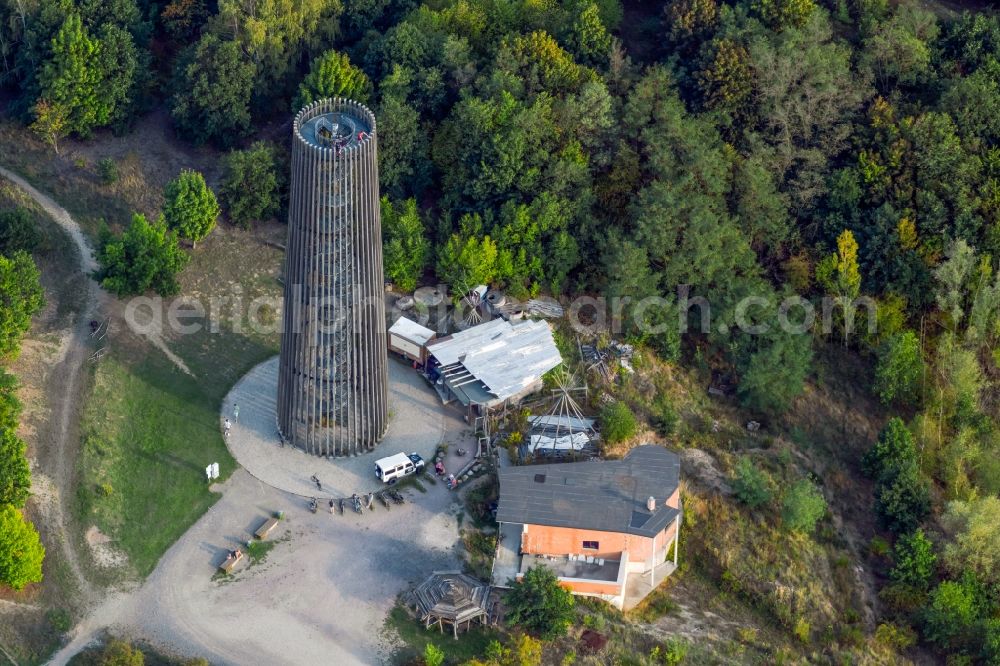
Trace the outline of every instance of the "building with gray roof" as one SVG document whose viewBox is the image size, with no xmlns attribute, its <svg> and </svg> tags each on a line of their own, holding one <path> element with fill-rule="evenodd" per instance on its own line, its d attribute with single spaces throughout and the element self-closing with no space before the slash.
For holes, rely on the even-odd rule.
<svg viewBox="0 0 1000 666">
<path fill-rule="evenodd" d="M 497 518 L 503 535 L 494 568 L 493 583 L 501 586 L 533 566 L 546 566 L 555 570 L 561 581 L 576 593 L 601 597 L 619 606 L 634 605 L 676 567 L 681 510 L 679 497 L 680 463 L 678 455 L 656 444 L 636 447 L 621 460 L 533 465 L 502 469 L 499 476 L 500 490 Z"/>
</svg>

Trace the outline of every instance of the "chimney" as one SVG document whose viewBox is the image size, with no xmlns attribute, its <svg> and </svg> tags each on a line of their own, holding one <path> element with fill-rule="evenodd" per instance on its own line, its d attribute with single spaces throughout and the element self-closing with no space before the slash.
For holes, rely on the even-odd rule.
<svg viewBox="0 0 1000 666">
<path fill-rule="evenodd" d="M 655 512 L 656 508 L 656 501 L 655 497 L 651 496 L 647 499 L 646 507 L 649 512 Z"/>
</svg>

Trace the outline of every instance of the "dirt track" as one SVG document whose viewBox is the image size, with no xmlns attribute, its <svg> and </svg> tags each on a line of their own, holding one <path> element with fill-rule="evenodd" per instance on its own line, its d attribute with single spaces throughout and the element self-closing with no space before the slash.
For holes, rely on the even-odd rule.
<svg viewBox="0 0 1000 666">
<path fill-rule="evenodd" d="M 16 174 L 0 166 L 0 175 L 24 190 L 69 236 L 76 247 L 81 282 L 84 286 L 83 307 L 76 319 L 58 333 L 60 339 L 58 359 L 50 369 L 47 385 L 55 388 L 46 395 L 50 410 L 48 437 L 44 450 L 36 450 L 34 503 L 42 515 L 44 532 L 49 538 L 47 544 L 50 548 L 57 541 L 64 559 L 76 580 L 85 603 L 93 603 L 97 598 L 97 593 L 88 582 L 75 549 L 70 541 L 65 502 L 73 493 L 73 479 L 76 447 L 77 397 L 80 393 L 81 371 L 91 353 L 89 322 L 102 307 L 108 297 L 88 275 L 98 268 L 92 250 L 78 225 L 64 208 Z"/>
<path fill-rule="evenodd" d="M 82 625 L 79 637 L 51 661 L 62 665 L 106 626 L 116 634 L 145 638 L 169 651 L 206 658 L 213 664 L 271 663 L 276 664 L 370 664 L 382 662 L 392 651 L 392 639 L 383 635 L 384 618 L 399 593 L 434 570 L 455 568 L 459 563 L 453 548 L 457 534 L 457 497 L 440 486 L 430 487 L 425 495 L 410 489 L 406 505 L 354 514 L 309 513 L 302 499 L 270 488 L 240 469 L 220 488 L 224 497 L 169 550 L 141 589 L 132 595 L 113 597 Z M 286 517 L 271 537 L 278 542 L 262 563 L 239 566 L 231 578 L 213 579 L 216 565 L 274 510 L 284 510 Z"/>
<path fill-rule="evenodd" d="M 301 663 L 375 664 L 384 661 L 392 652 L 394 639 L 383 631 L 384 620 L 399 594 L 434 570 L 459 568 L 457 516 L 464 510 L 458 497 L 440 485 L 428 485 L 426 494 L 409 489 L 406 505 L 354 514 L 309 513 L 300 497 L 267 486 L 240 469 L 216 489 L 224 495 L 165 555 L 141 588 L 106 592 L 91 586 L 69 534 L 64 499 L 72 496 L 78 439 L 78 404 L 85 367 L 92 352 L 89 322 L 111 306 L 110 297 L 92 280 L 83 278 L 97 267 L 83 232 L 65 209 L 15 174 L 0 167 L 0 174 L 26 191 L 72 238 L 76 246 L 85 300 L 79 315 L 59 334 L 59 355 L 49 371 L 47 400 L 50 406 L 45 449 L 36 454 L 36 500 L 51 547 L 56 540 L 90 611 L 72 632 L 70 641 L 49 663 L 63 664 L 106 631 L 151 641 L 170 653 L 206 657 L 213 663 Z M 273 537 L 277 542 L 264 561 L 238 567 L 233 577 L 221 580 L 212 577 L 225 552 L 243 542 L 268 515 L 281 510 L 287 515 Z M 453 415 L 444 418 L 448 441 L 471 447 L 465 425 Z"/>
</svg>

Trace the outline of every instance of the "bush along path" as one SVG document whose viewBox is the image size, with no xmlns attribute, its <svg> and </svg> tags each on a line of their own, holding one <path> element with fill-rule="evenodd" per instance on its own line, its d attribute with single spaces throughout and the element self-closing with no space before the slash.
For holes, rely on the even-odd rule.
<svg viewBox="0 0 1000 666">
<path fill-rule="evenodd" d="M 92 249 L 78 224 L 64 208 L 15 173 L 0 166 L 0 175 L 26 192 L 60 227 L 72 240 L 76 247 L 77 272 L 83 286 L 82 307 L 75 320 L 71 320 L 58 335 L 67 340 L 61 358 L 51 371 L 51 384 L 55 392 L 47 397 L 51 402 L 49 430 L 52 440 L 35 463 L 50 481 L 51 487 L 36 493 L 36 500 L 43 517 L 48 548 L 58 547 L 74 579 L 84 604 L 92 605 L 100 596 L 86 577 L 69 531 L 67 502 L 74 496 L 73 474 L 78 444 L 74 435 L 78 411 L 75 407 L 84 377 L 82 371 L 92 352 L 90 322 L 101 309 L 107 296 L 89 276 L 97 268 Z"/>
</svg>

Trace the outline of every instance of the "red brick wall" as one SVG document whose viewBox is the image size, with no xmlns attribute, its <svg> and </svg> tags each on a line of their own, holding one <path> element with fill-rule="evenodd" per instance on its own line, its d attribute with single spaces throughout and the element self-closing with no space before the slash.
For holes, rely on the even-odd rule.
<svg viewBox="0 0 1000 666">
<path fill-rule="evenodd" d="M 607 559 L 616 560 L 620 552 L 629 552 L 629 562 L 641 562 L 653 556 L 654 539 L 630 534 L 549 526 L 529 525 L 522 537 L 521 549 L 524 553 L 557 555 L 578 554 L 591 555 Z M 657 550 L 661 552 L 674 537 L 675 523 L 671 522 L 665 530 L 656 537 L 655 544 Z M 583 541 L 598 541 L 599 547 L 596 551 L 583 548 Z"/>
</svg>

